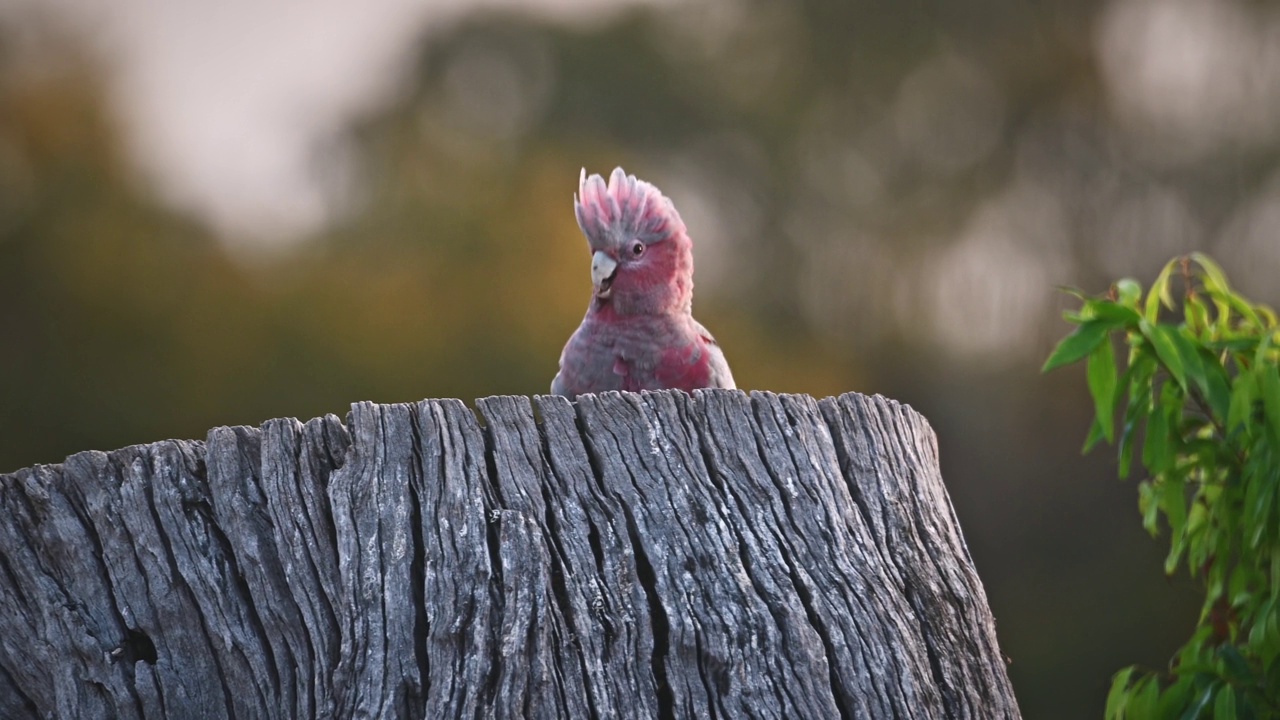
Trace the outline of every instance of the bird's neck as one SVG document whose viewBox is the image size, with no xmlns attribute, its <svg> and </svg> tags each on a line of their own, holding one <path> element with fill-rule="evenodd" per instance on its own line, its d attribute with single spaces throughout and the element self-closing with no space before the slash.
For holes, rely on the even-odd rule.
<svg viewBox="0 0 1280 720">
<path fill-rule="evenodd" d="M 652 293 L 617 294 L 607 299 L 593 297 L 588 313 L 602 320 L 609 320 L 691 314 L 691 293 L 685 292 L 683 301 L 673 301 L 667 293 Z"/>
</svg>

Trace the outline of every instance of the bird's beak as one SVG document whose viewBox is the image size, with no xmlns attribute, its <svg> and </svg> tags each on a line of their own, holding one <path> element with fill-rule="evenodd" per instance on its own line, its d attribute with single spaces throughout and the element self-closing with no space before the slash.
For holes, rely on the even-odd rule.
<svg viewBox="0 0 1280 720">
<path fill-rule="evenodd" d="M 596 296 L 603 299 L 610 297 L 612 283 L 615 277 L 618 263 L 603 251 L 596 251 L 593 255 L 591 269 L 592 281 Z"/>
</svg>

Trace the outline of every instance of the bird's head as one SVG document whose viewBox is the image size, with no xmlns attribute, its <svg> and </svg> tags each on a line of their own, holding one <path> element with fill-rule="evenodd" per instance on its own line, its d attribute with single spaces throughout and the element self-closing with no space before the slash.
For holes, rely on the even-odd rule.
<svg viewBox="0 0 1280 720">
<path fill-rule="evenodd" d="M 575 211 L 578 223 L 590 246 L 594 308 L 608 308 L 620 315 L 654 314 L 681 310 L 688 312 L 691 306 L 693 261 L 691 244 L 684 224 L 672 203 L 654 185 L 627 174 L 619 167 L 614 170 L 607 183 L 598 173 L 588 177 L 582 170 L 579 190 L 575 198 Z"/>
</svg>

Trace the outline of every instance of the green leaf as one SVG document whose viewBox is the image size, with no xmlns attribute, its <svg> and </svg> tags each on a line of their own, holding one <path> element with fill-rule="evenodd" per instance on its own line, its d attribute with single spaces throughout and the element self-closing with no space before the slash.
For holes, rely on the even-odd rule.
<svg viewBox="0 0 1280 720">
<path fill-rule="evenodd" d="M 1196 629 L 1191 638 L 1179 651 L 1177 658 L 1177 671 L 1181 674 L 1206 674 L 1215 672 L 1214 667 L 1208 662 L 1201 659 L 1204 654 L 1203 649 L 1204 644 L 1213 634 L 1213 627 L 1206 625 L 1201 625 Z"/>
<path fill-rule="evenodd" d="M 1120 385 L 1127 386 L 1129 396 L 1117 449 L 1119 478 L 1124 479 L 1129 476 L 1133 454 L 1132 440 L 1139 424 L 1149 413 L 1151 380 L 1159 363 L 1145 347 L 1133 348 L 1129 367 L 1123 376 Z"/>
<path fill-rule="evenodd" d="M 1209 345 L 1210 349 L 1216 351 L 1229 351 L 1233 353 L 1249 355 L 1256 351 L 1258 344 L 1258 339 L 1254 336 L 1245 336 L 1243 337 L 1235 337 L 1216 340 Z"/>
<path fill-rule="evenodd" d="M 1166 334 L 1178 355 L 1188 384 L 1187 389 L 1191 390 L 1192 386 L 1201 389 L 1203 395 L 1207 395 L 1207 389 L 1208 383 L 1204 366 L 1201 358 L 1194 347 L 1176 329 Z"/>
<path fill-rule="evenodd" d="M 1203 302 L 1198 295 L 1188 296 L 1184 305 L 1184 312 L 1189 329 L 1197 333 L 1203 333 L 1209 326 L 1209 318 L 1207 309 Z"/>
<path fill-rule="evenodd" d="M 1137 418 L 1128 413 L 1122 430 L 1117 452 L 1118 466 L 1118 475 L 1122 480 L 1128 478 L 1130 474 L 1133 456 L 1132 439 L 1137 426 Z"/>
<path fill-rule="evenodd" d="M 1267 328 L 1277 327 L 1278 319 L 1276 312 L 1270 308 L 1264 305 L 1257 305 L 1255 309 L 1261 321 L 1262 327 Z"/>
<path fill-rule="evenodd" d="M 1280 578 L 1280 552 L 1275 552 L 1275 550 L 1280 550 L 1280 548 L 1273 548 L 1273 552 L 1270 555 L 1271 566 L 1270 571 L 1272 579 Z M 1272 594 L 1276 601 L 1280 603 L 1280 587 L 1272 585 Z M 1280 629 L 1280 612 L 1271 616 L 1272 621 L 1276 623 L 1278 629 Z"/>
<path fill-rule="evenodd" d="M 1174 573 L 1186 543 L 1185 529 L 1187 514 L 1187 503 L 1184 479 L 1180 475 L 1174 474 L 1165 480 L 1160 489 L 1161 507 L 1165 514 L 1171 530 L 1171 549 L 1165 561 L 1165 573 L 1170 576 Z"/>
<path fill-rule="evenodd" d="M 1218 316 L 1218 322 L 1225 326 L 1229 322 L 1231 305 L 1230 298 L 1233 294 L 1222 271 L 1212 260 L 1200 253 L 1192 253 L 1191 257 L 1202 269 L 1202 276 L 1205 289 L 1214 301 Z"/>
<path fill-rule="evenodd" d="M 1227 423 L 1227 430 L 1232 431 L 1241 425 L 1246 433 L 1250 435 L 1253 404 L 1257 396 L 1257 382 L 1254 372 L 1242 372 L 1236 377 L 1231 390 Z"/>
<path fill-rule="evenodd" d="M 1201 350 L 1196 341 L 1175 328 L 1168 328 L 1168 332 L 1163 332 L 1174 347 L 1182 363 L 1187 379 L 1195 384 L 1216 420 L 1220 422 L 1226 417 L 1229 403 L 1229 392 L 1226 378 L 1217 360 Z"/>
<path fill-rule="evenodd" d="M 1119 720 L 1124 717 L 1128 698 L 1128 687 L 1129 681 L 1135 670 L 1134 665 L 1121 670 L 1114 675 L 1110 689 L 1107 696 L 1105 708 L 1105 719 L 1110 720 Z"/>
<path fill-rule="evenodd" d="M 1229 306 L 1242 316 L 1250 328 L 1255 328 L 1262 327 L 1264 323 L 1261 318 L 1265 316 L 1265 308 L 1262 306 L 1254 306 L 1238 294 L 1228 291 L 1223 294 L 1225 300 Z"/>
<path fill-rule="evenodd" d="M 1263 621 L 1255 622 L 1250 631 L 1248 641 L 1250 646 L 1258 646 L 1264 644 L 1268 633 L 1267 622 Z M 1270 598 L 1262 602 L 1258 609 L 1258 618 L 1264 618 L 1272 617 L 1276 608 L 1276 598 Z"/>
<path fill-rule="evenodd" d="M 1202 566 L 1205 561 L 1210 550 L 1207 546 L 1205 529 L 1210 517 L 1206 504 L 1197 497 L 1190 504 L 1187 521 L 1187 528 L 1188 536 L 1196 541 L 1189 543 L 1188 552 L 1188 564 L 1192 567 Z"/>
<path fill-rule="evenodd" d="M 1130 473 L 1134 451 L 1132 444 L 1133 437 L 1138 425 L 1139 421 L 1148 415 L 1145 403 L 1130 403 L 1121 433 L 1117 451 L 1118 465 L 1118 474 L 1121 479 L 1127 479 Z"/>
<path fill-rule="evenodd" d="M 1114 442 L 1115 434 L 1114 426 L 1118 376 L 1112 343 L 1107 339 L 1102 342 L 1089 354 L 1087 364 L 1087 382 L 1095 404 L 1095 417 L 1100 424 L 1103 434 L 1109 443 Z"/>
<path fill-rule="evenodd" d="M 1185 711 L 1180 715 L 1180 720 L 1197 720 L 1205 708 L 1209 705 L 1213 698 L 1215 685 L 1209 684 L 1202 688 L 1191 703 L 1186 704 Z M 1176 710 L 1176 708 L 1170 708 L 1170 710 Z"/>
<path fill-rule="evenodd" d="M 1231 390 L 1229 380 L 1223 367 L 1215 361 L 1205 361 L 1203 365 L 1205 384 L 1202 389 L 1206 400 L 1217 422 L 1223 422 L 1227 416 L 1229 411 Z"/>
<path fill-rule="evenodd" d="M 1151 474 L 1159 474 L 1165 471 L 1172 463 L 1174 455 L 1172 448 L 1168 421 L 1169 415 L 1159 407 L 1152 411 L 1147 420 L 1145 438 L 1142 453 L 1142 461 Z"/>
<path fill-rule="evenodd" d="M 1159 504 L 1156 492 L 1151 482 L 1145 481 L 1139 484 L 1139 509 L 1142 516 L 1144 529 L 1153 537 L 1158 536 L 1158 516 Z"/>
<path fill-rule="evenodd" d="M 1255 675 L 1252 669 L 1236 647 L 1226 643 L 1220 648 L 1219 655 L 1222 662 L 1224 677 L 1232 681 L 1247 685 L 1254 683 Z"/>
<path fill-rule="evenodd" d="M 1155 325 L 1144 319 L 1140 324 L 1140 329 L 1142 333 L 1151 343 L 1160 361 L 1183 389 L 1187 389 L 1185 370 L 1181 353 L 1179 352 L 1178 345 L 1174 338 L 1177 334 L 1175 329 L 1166 325 Z"/>
<path fill-rule="evenodd" d="M 1116 283 L 1116 287 L 1118 303 L 1128 308 L 1137 309 L 1138 301 L 1142 293 L 1141 285 L 1135 280 L 1131 278 L 1123 278 Z"/>
<path fill-rule="evenodd" d="M 1229 286 L 1225 274 L 1217 263 L 1206 255 L 1200 252 L 1191 252 L 1190 258 L 1203 268 L 1205 276 L 1224 290 L 1228 290 Z"/>
<path fill-rule="evenodd" d="M 1238 564 L 1232 570 L 1228 586 L 1228 597 L 1230 602 L 1235 605 L 1252 601 L 1252 595 L 1248 590 L 1250 583 L 1257 579 L 1250 576 L 1254 573 L 1249 572 L 1250 568 Z"/>
<path fill-rule="evenodd" d="M 1173 303 L 1169 288 L 1169 281 L 1172 272 L 1180 260 L 1176 258 L 1167 263 L 1151 286 L 1146 301 L 1144 314 L 1147 321 L 1154 323 L 1158 320 L 1159 304 L 1163 302 L 1166 307 L 1172 309 Z"/>
<path fill-rule="evenodd" d="M 1109 330 L 1115 325 L 1111 322 L 1098 320 L 1089 320 L 1080 325 L 1077 329 L 1061 341 L 1042 367 L 1041 372 L 1046 372 L 1077 361 L 1086 356 L 1096 348 L 1106 337 Z"/>
<path fill-rule="evenodd" d="M 1182 413 L 1183 395 L 1176 384 L 1165 382 L 1161 388 L 1159 397 L 1147 418 L 1146 435 L 1143 450 L 1143 463 L 1152 475 L 1162 474 L 1171 467 L 1179 449 L 1180 439 L 1176 434 L 1177 420 Z"/>
<path fill-rule="evenodd" d="M 1242 529 L 1246 530 L 1246 542 L 1248 547 L 1257 549 L 1262 543 L 1263 535 L 1271 526 L 1271 511 L 1275 495 L 1277 483 L 1260 477 L 1252 477 L 1246 486 L 1243 511 L 1245 523 Z"/>
<path fill-rule="evenodd" d="M 1081 314 L 1088 318 L 1109 322 L 1113 326 L 1135 326 L 1142 318 L 1136 310 L 1105 299 L 1087 300 Z"/>
<path fill-rule="evenodd" d="M 1280 652 L 1280 612 L 1277 612 L 1273 603 L 1271 612 L 1265 615 L 1258 613 L 1258 624 L 1263 625 L 1265 629 L 1259 647 L 1273 656 Z M 1267 671 L 1267 681 L 1274 686 L 1280 686 L 1280 662 L 1274 662 Z"/>
<path fill-rule="evenodd" d="M 1259 394 L 1263 402 L 1264 413 L 1270 430 L 1273 443 L 1280 449 L 1280 369 L 1274 366 L 1269 368 L 1261 367 L 1255 368 L 1258 384 Z"/>
<path fill-rule="evenodd" d="M 1183 672 L 1180 665 L 1178 675 L 1172 683 L 1166 686 L 1161 692 L 1154 712 L 1147 717 L 1154 718 L 1169 718 L 1178 717 L 1191 702 L 1193 693 L 1199 689 L 1196 679 L 1191 675 Z M 1158 678 L 1154 683 L 1159 684 Z"/>
<path fill-rule="evenodd" d="M 1157 708 L 1159 689 L 1157 679 L 1151 676 L 1147 676 L 1140 679 L 1134 686 L 1134 691 L 1130 697 L 1129 708 L 1130 713 L 1127 717 L 1138 718 L 1151 718 L 1156 717 L 1155 712 Z"/>
<path fill-rule="evenodd" d="M 1214 703 L 1213 716 L 1214 720 L 1237 720 L 1235 691 L 1232 687 L 1227 686 L 1219 689 Z"/>
</svg>

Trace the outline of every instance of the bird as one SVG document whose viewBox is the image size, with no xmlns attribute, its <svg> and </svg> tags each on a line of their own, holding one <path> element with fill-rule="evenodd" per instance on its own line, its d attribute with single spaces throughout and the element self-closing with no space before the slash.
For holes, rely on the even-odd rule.
<svg viewBox="0 0 1280 720">
<path fill-rule="evenodd" d="M 692 317 L 693 267 L 692 241 L 673 203 L 654 185 L 616 168 L 612 172 L 607 183 L 599 174 L 580 173 L 579 188 L 574 198 L 575 216 L 590 249 L 592 291 L 584 319 L 564 346 L 550 392 L 573 399 L 586 393 L 674 389 L 690 392 L 699 388 L 736 388 L 726 357 L 711 333 Z"/>
</svg>

